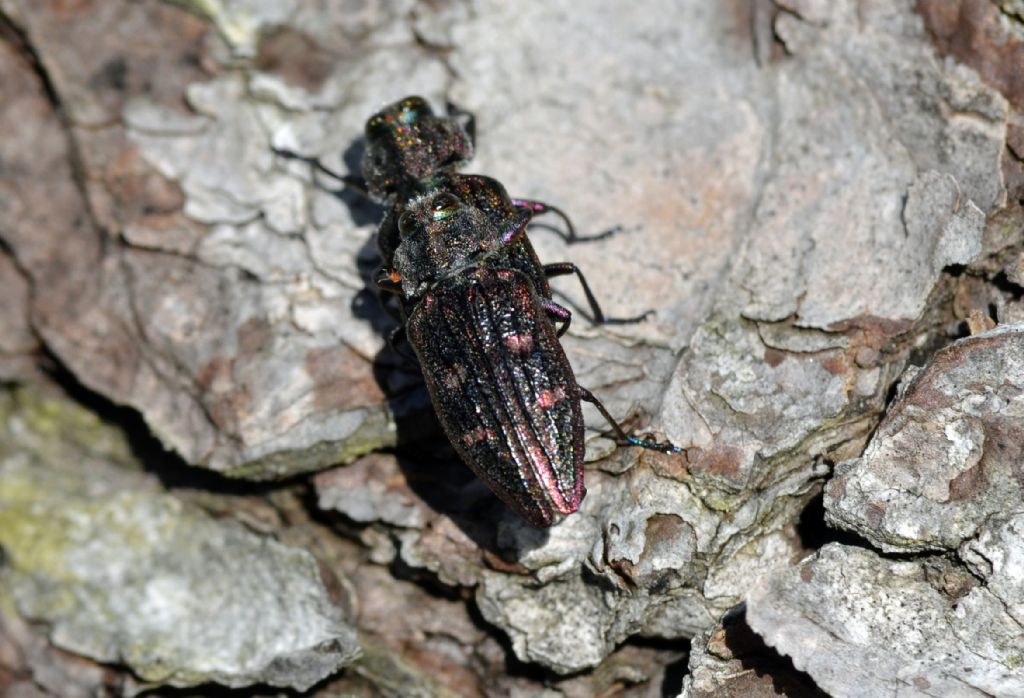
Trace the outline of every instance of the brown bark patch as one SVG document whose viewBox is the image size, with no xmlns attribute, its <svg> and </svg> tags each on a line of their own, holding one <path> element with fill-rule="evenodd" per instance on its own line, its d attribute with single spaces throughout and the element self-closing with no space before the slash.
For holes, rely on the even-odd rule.
<svg viewBox="0 0 1024 698">
<path fill-rule="evenodd" d="M 272 329 L 270 323 L 263 317 L 254 316 L 249 318 L 240 325 L 237 331 L 238 357 L 244 359 L 256 355 L 268 343 L 272 336 Z"/>
<path fill-rule="evenodd" d="M 913 325 L 912 320 L 900 319 L 891 319 L 870 315 L 860 315 L 831 325 L 828 330 L 846 333 L 855 333 L 859 331 L 868 337 L 874 336 L 879 339 L 886 340 L 907 332 Z M 871 346 L 881 346 L 881 343 L 864 341 Z"/>
<path fill-rule="evenodd" d="M 655 514 L 647 519 L 646 525 L 644 555 L 648 554 L 651 550 L 659 546 L 675 544 L 685 535 L 685 531 L 688 527 L 679 516 L 672 514 Z"/>
<path fill-rule="evenodd" d="M 729 477 L 737 475 L 743 462 L 743 454 L 739 448 L 731 446 L 715 446 L 701 452 L 697 457 L 691 469 L 693 471 Z"/>
<path fill-rule="evenodd" d="M 937 49 L 943 55 L 949 55 L 976 70 L 984 81 L 1003 94 L 1017 110 L 1024 110 L 1024 43 L 1002 28 L 996 4 L 988 0 L 919 0 L 916 9 L 923 19 Z"/>
<path fill-rule="evenodd" d="M 820 364 L 826 371 L 832 375 L 843 375 L 847 373 L 848 367 L 846 360 L 842 354 L 833 353 L 824 357 L 820 360 Z"/>
<path fill-rule="evenodd" d="M 866 513 L 866 517 L 869 524 L 874 528 L 878 528 L 881 524 L 886 512 L 886 508 L 884 504 L 872 503 L 867 506 Z"/>
<path fill-rule="evenodd" d="M 309 36 L 296 30 L 282 28 L 262 38 L 255 61 L 255 67 L 259 70 L 275 74 L 291 84 L 299 86 L 311 92 L 318 92 L 331 72 L 332 68 L 337 62 L 337 57 L 331 55 L 321 47 Z"/>
<path fill-rule="evenodd" d="M 813 567 L 809 565 L 804 565 L 800 570 L 800 576 L 801 580 L 805 583 L 810 583 L 814 578 L 814 571 Z"/>
<path fill-rule="evenodd" d="M 949 484 L 949 501 L 956 501 L 969 499 L 982 492 L 985 488 L 987 479 L 984 473 L 984 469 L 981 462 L 961 473 L 951 480 Z"/>
<path fill-rule="evenodd" d="M 775 349 L 767 348 L 764 353 L 764 360 L 770 367 L 774 368 L 781 364 L 787 357 L 786 353 Z"/>
<path fill-rule="evenodd" d="M 306 353 L 305 368 L 315 384 L 315 404 L 318 411 L 342 410 L 378 406 L 384 401 L 385 396 L 374 377 L 371 364 L 346 346 L 334 346 L 311 349 Z"/>
</svg>

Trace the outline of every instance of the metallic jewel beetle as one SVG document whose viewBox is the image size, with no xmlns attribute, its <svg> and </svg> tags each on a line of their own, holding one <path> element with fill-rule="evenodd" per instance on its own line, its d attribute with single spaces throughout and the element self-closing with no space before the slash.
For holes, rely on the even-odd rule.
<svg viewBox="0 0 1024 698">
<path fill-rule="evenodd" d="M 542 265 L 524 231 L 535 213 L 552 212 L 566 220 L 569 242 L 580 240 L 562 211 L 540 202 L 512 199 L 496 179 L 454 172 L 473 154 L 472 126 L 457 115 L 436 116 L 422 97 L 407 97 L 369 118 L 366 128 L 367 147 L 362 166 L 367 193 L 391 207 L 377 237 L 384 266 L 377 281 L 382 289 L 396 295 L 409 344 L 414 349 L 439 420 L 459 456 L 502 500 L 534 526 L 548 526 L 578 509 L 585 493 L 583 482 L 584 432 L 580 400 L 592 402 L 609 421 L 620 441 L 665 451 L 678 451 L 673 445 L 628 436 L 595 397 L 577 383 L 558 338 L 568 327 L 572 313 L 552 300 L 548 277 L 573 273 L 579 278 L 597 322 L 605 319 L 582 273 L 571 263 Z"/>
</svg>

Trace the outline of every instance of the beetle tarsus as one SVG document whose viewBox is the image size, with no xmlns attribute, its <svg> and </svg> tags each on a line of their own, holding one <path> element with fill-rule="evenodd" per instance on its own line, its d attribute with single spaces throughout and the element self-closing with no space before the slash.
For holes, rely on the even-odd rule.
<svg viewBox="0 0 1024 698">
<path fill-rule="evenodd" d="M 652 433 L 645 434 L 644 438 L 640 438 L 627 434 L 621 426 L 593 393 L 587 389 L 577 385 L 577 390 L 581 399 L 594 405 L 611 426 L 620 445 L 632 445 L 651 450 L 655 450 L 667 453 L 681 453 L 682 449 L 667 441 L 658 441 Z"/>
</svg>

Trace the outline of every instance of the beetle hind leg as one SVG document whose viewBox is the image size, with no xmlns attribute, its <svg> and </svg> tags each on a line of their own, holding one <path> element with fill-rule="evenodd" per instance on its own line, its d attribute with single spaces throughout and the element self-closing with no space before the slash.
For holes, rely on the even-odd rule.
<svg viewBox="0 0 1024 698">
<path fill-rule="evenodd" d="M 681 453 L 682 449 L 667 441 L 657 441 L 652 434 L 646 434 L 643 439 L 629 435 L 613 417 L 599 400 L 587 389 L 577 385 L 577 393 L 581 399 L 594 405 L 611 426 L 620 445 L 632 445 L 665 453 Z"/>
</svg>

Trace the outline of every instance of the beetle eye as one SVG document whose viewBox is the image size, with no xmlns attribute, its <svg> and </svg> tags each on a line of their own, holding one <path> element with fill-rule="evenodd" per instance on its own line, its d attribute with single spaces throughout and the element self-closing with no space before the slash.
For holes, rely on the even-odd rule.
<svg viewBox="0 0 1024 698">
<path fill-rule="evenodd" d="M 431 206 L 433 219 L 436 221 L 445 219 L 457 211 L 462 205 L 461 200 L 455 196 L 449 193 L 441 193 L 434 198 Z"/>
<path fill-rule="evenodd" d="M 398 218 L 398 226 L 400 234 L 404 236 L 411 232 L 414 228 L 416 224 L 416 220 L 411 211 L 406 211 Z"/>
<path fill-rule="evenodd" d="M 365 133 L 368 140 L 372 140 L 385 134 L 388 130 L 387 120 L 380 112 L 371 117 L 367 122 L 365 128 Z"/>
</svg>

